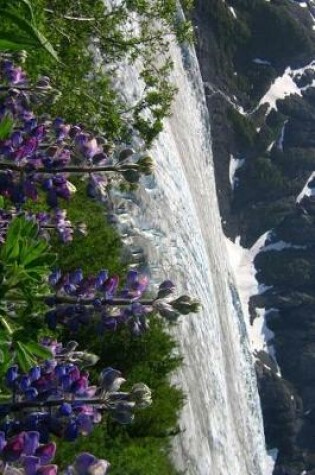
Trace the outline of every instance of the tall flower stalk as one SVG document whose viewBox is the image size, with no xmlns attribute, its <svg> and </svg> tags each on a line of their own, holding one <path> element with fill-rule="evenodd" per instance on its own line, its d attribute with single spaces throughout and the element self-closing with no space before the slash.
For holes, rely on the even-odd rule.
<svg viewBox="0 0 315 475">
<path fill-rule="evenodd" d="M 131 149 L 114 150 L 103 136 L 96 136 L 81 125 L 70 125 L 60 118 L 51 121 L 48 117 L 36 117 L 30 107 L 32 101 L 39 101 L 46 94 L 51 92 L 50 78 L 42 77 L 34 86 L 30 85 L 26 75 L 21 67 L 17 67 L 7 58 L 0 60 L 0 194 L 9 199 L 17 206 L 22 206 L 27 199 L 36 200 L 40 192 L 44 192 L 49 206 L 53 208 L 58 207 L 58 198 L 69 199 L 75 188 L 70 181 L 70 175 L 84 175 L 88 177 L 87 188 L 88 194 L 94 196 L 98 193 L 105 194 L 107 183 L 106 174 L 113 174 L 131 183 L 138 183 L 141 174 L 151 174 L 153 170 L 153 161 L 149 156 L 137 154 Z"/>
</svg>

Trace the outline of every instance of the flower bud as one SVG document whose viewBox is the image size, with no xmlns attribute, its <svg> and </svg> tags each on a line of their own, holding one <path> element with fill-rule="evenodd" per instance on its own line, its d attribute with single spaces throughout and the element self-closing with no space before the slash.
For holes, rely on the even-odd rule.
<svg viewBox="0 0 315 475">
<path fill-rule="evenodd" d="M 145 175 L 149 175 L 153 173 L 154 169 L 154 162 L 152 158 L 148 156 L 146 156 L 141 158 L 140 158 L 137 163 L 138 167 L 139 167 L 139 171 Z"/>
<path fill-rule="evenodd" d="M 200 303 L 196 300 L 186 295 L 183 295 L 178 298 L 170 303 L 173 308 L 177 310 L 180 314 L 185 315 L 189 314 L 190 313 L 196 313 L 199 311 L 200 307 Z"/>
<path fill-rule="evenodd" d="M 131 157 L 134 153 L 134 150 L 130 148 L 125 148 L 127 149 L 122 150 L 119 155 L 118 160 L 120 162 L 124 161 Z"/>
<path fill-rule="evenodd" d="M 84 365 L 85 366 L 93 366 L 99 361 L 99 357 L 97 355 L 89 353 L 84 352 L 80 359 Z"/>
<path fill-rule="evenodd" d="M 137 407 L 140 408 L 145 408 L 151 405 L 152 403 L 152 394 L 150 389 L 146 384 L 142 383 L 138 383 L 133 386 L 131 391 L 130 394 L 130 399 L 135 402 Z"/>
<path fill-rule="evenodd" d="M 175 322 L 178 318 L 180 316 L 180 312 L 173 308 L 170 304 L 159 299 L 155 300 L 152 306 L 161 316 L 170 322 Z"/>
</svg>

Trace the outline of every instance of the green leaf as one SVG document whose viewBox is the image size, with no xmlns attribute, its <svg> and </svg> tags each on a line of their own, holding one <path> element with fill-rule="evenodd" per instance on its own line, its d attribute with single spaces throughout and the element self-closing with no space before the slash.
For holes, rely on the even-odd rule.
<svg viewBox="0 0 315 475">
<path fill-rule="evenodd" d="M 4 260 L 10 256 L 11 250 L 19 239 L 20 235 L 21 223 L 21 219 L 19 218 L 15 218 L 17 219 L 12 220 L 8 228 L 7 233 L 5 244 L 2 246 L 1 251 L 1 255 L 3 256 Z"/>
<path fill-rule="evenodd" d="M 26 36 L 26 44 L 30 39 L 34 46 L 40 46 L 44 48 L 56 61 L 60 61 L 56 52 L 51 44 L 47 39 L 32 23 L 13 12 L 7 9 L 0 9 L 0 15 L 6 18 L 19 28 Z"/>
<path fill-rule="evenodd" d="M 4 140 L 7 139 L 10 135 L 12 131 L 14 124 L 14 122 L 11 116 L 7 115 L 5 115 L 0 123 L 0 140 Z"/>
<path fill-rule="evenodd" d="M 26 247 L 24 244 L 23 255 L 21 251 L 20 260 L 20 261 L 25 267 L 31 265 L 37 265 L 37 266 L 42 263 L 41 262 L 45 265 L 46 264 L 45 255 L 44 255 L 48 248 L 47 243 L 39 240 L 40 241 L 35 242 L 33 246 L 31 247 L 26 245 Z"/>
<path fill-rule="evenodd" d="M 35 30 L 39 41 L 44 49 L 58 62 L 60 62 L 57 52 L 55 50 L 52 45 L 42 33 L 34 27 Z"/>
<path fill-rule="evenodd" d="M 9 50 L 14 51 L 18 51 L 22 50 L 29 49 L 32 47 L 34 47 L 34 45 L 25 44 L 25 42 L 22 42 L 20 43 L 9 40 L 2 37 L 2 35 L 4 34 L 0 33 L 0 51 L 5 51 Z"/>
<path fill-rule="evenodd" d="M 17 362 L 23 372 L 27 372 L 36 362 L 32 357 L 32 356 L 27 349 L 21 342 L 16 342 L 16 345 L 15 350 Z"/>
<path fill-rule="evenodd" d="M 20 0 L 26 8 L 26 10 L 27 10 L 29 14 L 30 20 L 34 21 L 34 15 L 32 7 L 30 2 L 28 1 L 30 0 Z"/>
<path fill-rule="evenodd" d="M 50 350 L 35 342 L 27 342 L 29 343 L 24 343 L 25 348 L 35 357 L 37 357 L 41 359 L 49 359 L 53 356 Z"/>
</svg>

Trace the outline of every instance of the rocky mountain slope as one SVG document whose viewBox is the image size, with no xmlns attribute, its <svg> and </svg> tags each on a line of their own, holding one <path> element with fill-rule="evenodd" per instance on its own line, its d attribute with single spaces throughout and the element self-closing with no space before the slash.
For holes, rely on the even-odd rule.
<svg viewBox="0 0 315 475">
<path fill-rule="evenodd" d="M 255 260 L 258 281 L 269 288 L 262 294 L 252 297 L 250 305 L 252 319 L 257 318 L 257 308 L 269 310 L 266 317 L 267 324 L 273 332 L 277 361 L 281 369 L 282 379 L 277 375 L 272 362 L 268 365 L 268 355 L 260 354 L 256 366 L 264 417 L 266 440 L 270 448 L 277 447 L 279 451 L 274 475 L 315 474 L 315 172 L 315 99 L 315 2 L 286 0 L 197 0 L 192 18 L 196 27 L 197 47 L 212 125 L 213 146 L 218 196 L 224 231 L 232 240 L 240 234 L 242 246 L 249 247 L 268 230 L 268 242 L 284 242 L 286 246 L 259 253 Z M 231 182 L 231 156 L 242 161 Z"/>
</svg>

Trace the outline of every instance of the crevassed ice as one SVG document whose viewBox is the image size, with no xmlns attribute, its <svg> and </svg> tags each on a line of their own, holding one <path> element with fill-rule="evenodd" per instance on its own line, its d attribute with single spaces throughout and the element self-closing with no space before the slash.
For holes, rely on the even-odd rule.
<svg viewBox="0 0 315 475">
<path fill-rule="evenodd" d="M 171 53 L 175 66 L 172 78 L 179 90 L 174 103 L 172 118 L 165 119 L 165 128 L 152 148 L 151 153 L 156 163 L 155 176 L 145 178 L 138 192 L 123 202 L 126 212 L 119 215 L 127 242 L 143 248 L 148 258 L 152 282 L 155 286 L 165 278 L 174 280 L 180 293 L 188 293 L 199 298 L 204 309 L 197 315 L 182 317 L 174 332 L 184 359 L 183 365 L 173 377 L 173 382 L 183 388 L 187 398 L 180 420 L 181 433 L 174 438 L 172 456 L 178 468 L 189 475 L 263 475 L 271 473 L 265 464 L 266 456 L 260 406 L 246 329 L 239 299 L 228 267 L 216 196 L 207 110 L 204 102 L 203 88 L 195 54 L 189 47 L 181 49 L 172 44 Z M 138 80 L 137 67 L 123 62 L 118 69 L 115 82 L 125 99 L 132 103 L 143 91 L 143 84 Z M 117 194 L 115 199 L 118 206 L 121 198 Z"/>
</svg>

